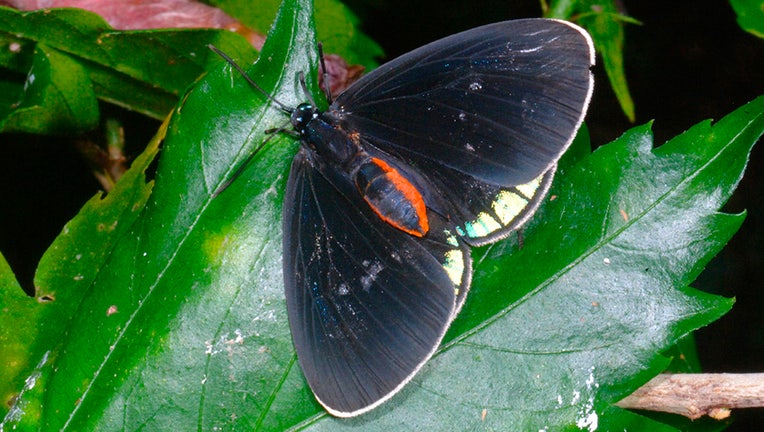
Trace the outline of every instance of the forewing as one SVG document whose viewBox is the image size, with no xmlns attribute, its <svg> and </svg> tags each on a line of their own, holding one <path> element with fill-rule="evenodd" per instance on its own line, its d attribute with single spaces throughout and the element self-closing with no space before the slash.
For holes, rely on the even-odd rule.
<svg viewBox="0 0 764 432">
<path fill-rule="evenodd" d="M 503 22 L 480 27 L 433 42 L 400 57 L 369 73 L 337 98 L 329 112 L 346 131 L 357 131 L 382 151 L 397 156 L 417 168 L 426 167 L 428 172 L 442 170 L 464 173 L 480 181 L 500 186 L 514 186 L 528 183 L 547 171 L 569 145 L 582 121 L 591 95 L 593 82 L 590 70 L 594 59 L 592 42 L 584 30 L 569 23 L 555 20 L 528 19 Z"/>
<path fill-rule="evenodd" d="M 300 150 L 293 163 L 285 199 L 284 222 L 284 275 L 288 314 L 295 346 L 302 369 L 317 399 L 334 415 L 349 416 L 362 413 L 380 404 L 401 388 L 433 353 L 462 302 L 469 284 L 470 262 L 468 248 L 447 229 L 446 222 L 434 216 L 434 227 L 424 239 L 418 239 L 390 226 L 373 213 L 346 177 L 312 159 L 308 151 Z"/>
</svg>

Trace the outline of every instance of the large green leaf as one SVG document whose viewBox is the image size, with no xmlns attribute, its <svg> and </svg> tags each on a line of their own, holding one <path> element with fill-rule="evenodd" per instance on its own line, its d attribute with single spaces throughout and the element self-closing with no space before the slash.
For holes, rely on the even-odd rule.
<svg viewBox="0 0 764 432">
<path fill-rule="evenodd" d="M 204 77 L 186 96 L 170 122 L 153 190 L 139 216 L 124 220 L 129 227 L 85 276 L 93 281 L 64 315 L 59 334 L 36 350 L 23 369 L 34 385 L 15 380 L 21 393 L 3 427 L 52 430 L 328 429 L 521 430 L 595 429 L 606 430 L 675 430 L 669 426 L 611 406 L 666 367 L 671 360 L 661 354 L 683 336 L 723 315 L 731 306 L 730 300 L 697 292 L 687 285 L 736 230 L 743 216 L 718 213 L 742 175 L 750 148 L 764 130 L 764 98 L 758 99 L 713 125 L 706 121 L 655 150 L 648 126 L 638 127 L 591 155 L 577 153 L 566 161 L 547 202 L 524 233 L 523 248 L 516 248 L 513 239 L 475 251 L 473 291 L 439 352 L 401 393 L 370 414 L 346 421 L 330 417 L 317 405 L 299 370 L 290 339 L 282 290 L 280 216 L 285 180 L 296 143 L 286 135 L 275 135 L 249 160 L 250 153 L 266 139 L 265 130 L 285 124 L 286 118 L 228 66 L 221 66 Z M 316 71 L 315 42 L 310 1 L 287 0 L 259 60 L 248 72 L 265 90 L 291 106 L 304 99 L 297 73 Z M 56 255 L 65 264 L 82 252 L 73 238 Z M 217 197 L 212 195 L 246 162 L 240 176 Z M 309 89 L 318 98 L 314 73 L 306 74 Z M 245 66 L 254 55 L 242 53 L 237 58 Z M 69 288 L 64 281 L 55 280 L 58 293 Z M 3 314 L 0 329 L 14 329 Z M 54 271 L 36 283 L 53 283 Z"/>
<path fill-rule="evenodd" d="M 60 345 L 49 345 L 48 363 L 39 368 L 47 384 L 42 399 L 40 424 L 44 430 L 65 429 L 78 430 L 146 427 L 165 430 L 169 424 L 184 430 L 198 426 L 206 430 L 228 422 L 243 425 L 289 421 L 266 409 L 270 396 L 252 383 L 276 385 L 281 379 L 278 369 L 295 361 L 286 324 L 272 308 L 282 304 L 280 267 L 274 265 L 280 258 L 279 224 L 262 223 L 279 219 L 282 181 L 267 174 L 258 178 L 248 169 L 237 183 L 213 200 L 212 194 L 265 136 L 263 129 L 283 123 L 283 115 L 257 101 L 261 98 L 242 78 L 221 63 L 221 68 L 205 77 L 185 98 L 185 104 L 174 113 L 156 176 L 156 186 L 140 217 L 113 246 L 88 291 L 68 322 Z M 288 2 L 260 63 L 250 73 L 267 90 L 293 105 L 300 88 L 296 71 L 316 70 L 311 9 Z M 278 137 L 253 162 L 253 167 L 269 166 L 268 172 L 285 171 L 294 148 Z M 301 386 L 293 387 L 303 402 L 313 397 Z M 36 400 L 21 397 L 16 404 L 33 407 Z M 255 279 L 271 288 L 259 292 Z M 250 354 L 231 354 L 242 348 Z M 259 194 L 270 188 L 273 194 Z M 289 412 L 300 416 L 300 409 Z M 312 74 L 308 82 L 315 87 Z"/>
<path fill-rule="evenodd" d="M 40 384 L 45 365 L 49 365 L 55 355 L 55 349 L 68 330 L 70 322 L 98 273 L 104 266 L 116 242 L 125 235 L 142 210 L 151 191 L 152 183 L 147 183 L 144 174 L 157 153 L 166 127 L 162 127 L 156 137 L 106 197 L 97 194 L 86 203 L 75 218 L 67 224 L 42 258 L 35 276 L 35 298 L 28 297 L 19 286 L 9 268 L 0 268 L 0 307 L 4 312 L 0 319 L 0 344 L 3 348 L 0 361 L 6 366 L 0 370 L 0 393 L 5 401 L 12 401 L 22 388 L 24 397 L 17 401 L 6 420 L 36 429 L 38 412 L 44 386 Z M 29 387 L 30 377 L 35 377 L 38 385 Z M 107 309 L 103 315 L 119 312 Z"/>
<path fill-rule="evenodd" d="M 23 12 L 0 6 L 0 43 L 10 48 L 0 53 L 0 66 L 28 78 L 3 82 L 5 93 L 0 99 L 4 103 L 0 108 L 0 130 L 40 133 L 78 133 L 95 125 L 98 119 L 95 103 L 95 97 L 159 119 L 165 118 L 187 87 L 203 73 L 210 58 L 217 60 L 204 46 L 213 43 L 233 53 L 245 53 L 249 46 L 243 38 L 226 30 L 199 29 L 183 30 L 119 31 L 113 29 L 96 14 L 76 9 L 51 9 Z M 31 54 L 34 50 L 34 65 Z"/>
</svg>

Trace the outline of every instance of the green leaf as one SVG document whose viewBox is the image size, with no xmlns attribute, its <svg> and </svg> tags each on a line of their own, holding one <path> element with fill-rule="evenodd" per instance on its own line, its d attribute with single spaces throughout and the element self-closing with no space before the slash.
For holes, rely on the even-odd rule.
<svg viewBox="0 0 764 432">
<path fill-rule="evenodd" d="M 324 44 L 327 53 L 338 54 L 350 64 L 360 64 L 371 70 L 378 65 L 378 60 L 383 54 L 382 48 L 374 41 L 359 30 L 360 25 L 358 17 L 342 3 L 335 0 L 316 0 L 316 24 L 319 41 Z"/>
<path fill-rule="evenodd" d="M 543 15 L 548 18 L 567 19 L 572 17 L 581 2 L 577 0 L 553 0 L 548 3 L 544 0 L 541 1 Z"/>
<path fill-rule="evenodd" d="M 0 53 L 0 66 L 14 72 L 13 78 L 0 82 L 0 130 L 52 134 L 77 134 L 93 128 L 98 123 L 98 108 L 95 98 L 162 120 L 170 111 L 186 88 L 202 74 L 210 61 L 219 62 L 219 58 L 205 48 L 210 43 L 235 56 L 251 50 L 244 39 L 230 31 L 207 29 L 116 31 L 95 14 L 78 9 L 51 9 L 23 12 L 0 6 L 0 45 L 11 48 Z M 342 55 L 347 61 L 373 67 L 382 49 L 358 30 L 358 19 L 343 5 L 335 0 L 320 0 L 323 38 L 329 52 Z M 222 5 L 237 12 L 256 28 L 267 29 L 278 5 L 275 1 L 259 3 L 254 9 L 251 2 L 226 1 Z M 35 57 L 35 73 L 30 72 L 33 51 L 41 53 Z M 32 85 L 25 85 L 24 75 L 30 76 Z"/>
<path fill-rule="evenodd" d="M 66 333 L 74 314 L 115 246 L 125 234 L 142 210 L 151 191 L 152 183 L 146 183 L 145 172 L 156 155 L 166 127 L 162 127 L 157 135 L 106 197 L 97 194 L 86 203 L 75 218 L 64 226 L 62 231 L 41 259 L 34 280 L 36 292 L 34 298 L 27 296 L 14 279 L 3 278 L 4 273 L 11 277 L 10 269 L 0 269 L 0 303 L 4 312 L 0 318 L 0 344 L 4 347 L 0 361 L 7 366 L 0 371 L 0 394 L 6 402 L 16 399 L 11 413 L 27 413 L 18 419 L 12 415 L 5 419 L 22 431 L 27 426 L 37 430 L 43 387 L 42 382 L 47 378 L 56 348 Z M 31 376 L 38 385 L 26 388 Z M 102 310 L 104 316 L 120 311 Z"/>
<path fill-rule="evenodd" d="M 96 127 L 99 120 L 98 104 L 88 74 L 81 64 L 73 60 L 68 56 L 42 44 L 38 44 L 35 50 L 33 64 L 28 74 L 22 100 L 15 104 L 15 108 L 4 114 L 4 118 L 0 118 L 0 132 L 26 132 L 40 134 L 82 133 Z"/>
<path fill-rule="evenodd" d="M 17 392 L 23 385 L 25 376 L 20 375 L 28 373 L 31 368 L 28 361 L 30 340 L 34 338 L 27 335 L 21 335 L 18 329 L 25 328 L 14 324 L 33 322 L 26 315 L 33 312 L 33 308 L 29 308 L 30 300 L 21 287 L 4 257 L 0 254 L 0 309 L 1 313 L 0 318 L 0 343 L 3 348 L 0 355 L 5 368 L 0 369 L 0 399 L 4 402 L 12 402 Z M 2 407 L 7 407 L 11 403 L 4 403 Z"/>
<path fill-rule="evenodd" d="M 156 176 L 155 186 L 140 214 L 104 253 L 85 276 L 94 280 L 62 315 L 60 337 L 34 350 L 47 354 L 27 361 L 26 374 L 40 379 L 15 402 L 21 413 L 2 425 L 41 430 L 336 429 L 340 427 L 368 430 L 411 429 L 581 430 L 676 430 L 669 426 L 611 405 L 666 368 L 671 360 L 662 354 L 684 336 L 726 313 L 732 301 L 693 290 L 687 285 L 736 230 L 744 216 L 718 213 L 741 177 L 751 147 L 764 130 L 764 98 L 757 99 L 714 125 L 706 121 L 655 150 L 648 126 L 637 127 L 591 155 L 579 152 L 567 159 L 547 202 L 524 232 L 523 248 L 517 249 L 513 238 L 475 252 L 473 291 L 439 352 L 404 390 L 385 405 L 360 418 L 341 420 L 329 417 L 315 401 L 296 362 L 287 323 L 281 276 L 281 207 L 289 163 L 298 145 L 287 135 L 272 136 L 252 158 L 249 154 L 266 140 L 265 130 L 283 125 L 288 119 L 227 65 L 220 65 L 198 82 L 172 116 Z M 312 94 L 317 98 L 315 40 L 310 1 L 286 0 L 258 62 L 247 72 L 265 91 L 291 106 L 305 99 L 297 77 L 304 71 Z M 78 239 L 70 238 L 56 257 L 64 264 L 76 257 Z M 244 164 L 245 168 L 227 189 L 214 198 L 213 194 Z M 254 52 L 234 54 L 245 68 Z M 62 278 L 53 289 L 63 293 L 67 273 L 62 269 Z"/>
<path fill-rule="evenodd" d="M 39 423 L 42 429 L 101 430 L 148 428 L 212 429 L 219 424 L 274 426 L 295 423 L 266 409 L 272 396 L 252 384 L 275 386 L 301 377 L 297 368 L 291 377 L 282 376 L 284 365 L 295 365 L 287 323 L 276 315 L 272 305 L 283 307 L 280 267 L 272 267 L 280 258 L 278 225 L 262 222 L 279 219 L 284 177 L 275 178 L 274 170 L 284 173 L 296 148 L 283 138 L 273 139 L 242 174 L 242 181 L 237 181 L 214 200 L 212 195 L 265 136 L 264 129 L 284 123 L 283 114 L 263 104 L 264 99 L 229 67 L 219 66 L 188 94 L 171 122 L 152 195 L 136 222 L 115 243 L 88 290 L 74 311 L 58 346 L 52 343 L 45 347 L 55 353 L 43 367 L 47 381 Z M 311 8 L 287 2 L 258 64 L 249 71 L 262 87 L 291 105 L 303 97 L 298 72 L 317 70 Z M 294 394 L 314 412 L 312 396 L 303 386 L 289 385 Z M 305 409 L 293 409 L 289 403 L 289 415 L 303 416 Z M 253 280 L 262 282 L 269 289 L 258 291 Z M 280 399 L 291 394 L 285 390 L 273 395 Z M 317 89 L 311 73 L 308 88 Z M 257 177 L 258 169 L 271 174 Z"/>
<path fill-rule="evenodd" d="M 267 32 L 271 28 L 272 24 L 281 4 L 280 0 L 259 0 L 256 2 L 249 0 L 211 0 L 206 3 L 219 8 L 249 27 L 263 33 Z"/>
<path fill-rule="evenodd" d="M 635 119 L 635 107 L 629 91 L 625 73 L 623 57 L 624 35 L 624 23 L 636 24 L 640 22 L 621 14 L 618 10 L 614 1 L 598 1 L 582 0 L 578 1 L 560 0 L 551 3 L 544 16 L 550 18 L 566 19 L 578 22 L 590 32 L 597 52 L 602 60 L 604 68 L 614 92 L 625 115 L 633 123 Z"/>
<path fill-rule="evenodd" d="M 115 31 L 95 14 L 79 9 L 48 9 L 23 12 L 0 6 L 0 41 L 10 49 L 0 54 L 0 66 L 27 78 L 28 86 L 22 87 L 23 81 L 5 81 L 10 94 L 0 99 L 4 104 L 0 109 L 0 121 L 5 122 L 5 130 L 41 133 L 79 132 L 93 126 L 98 120 L 94 97 L 162 120 L 172 109 L 185 89 L 201 75 L 210 60 L 219 61 L 205 46 L 212 43 L 231 53 L 239 53 L 250 49 L 243 38 L 226 30 L 197 29 L 189 30 Z M 29 71 L 33 50 L 35 54 L 33 73 Z"/>
<path fill-rule="evenodd" d="M 350 9 L 341 2 L 336 0 L 315 0 L 315 19 L 319 41 L 323 43 L 326 54 L 338 54 L 350 64 L 360 64 L 369 69 L 377 66 L 377 60 L 383 53 L 379 45 L 359 30 L 359 19 Z M 252 0 L 215 0 L 210 3 L 222 9 L 251 27 L 264 31 L 270 27 L 281 0 L 259 0 L 254 8 Z"/>
<path fill-rule="evenodd" d="M 764 38 L 764 3 L 760 0 L 730 0 L 730 3 L 736 14 L 739 26 L 746 31 L 760 38 Z"/>
</svg>

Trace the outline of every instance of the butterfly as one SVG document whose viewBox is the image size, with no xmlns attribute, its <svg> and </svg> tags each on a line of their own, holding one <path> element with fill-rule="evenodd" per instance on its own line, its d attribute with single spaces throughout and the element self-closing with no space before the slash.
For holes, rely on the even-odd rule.
<svg viewBox="0 0 764 432">
<path fill-rule="evenodd" d="M 290 109 L 282 106 L 302 144 L 292 163 L 284 200 L 283 221 L 283 270 L 288 317 L 299 364 L 317 400 L 334 416 L 349 417 L 370 411 L 396 394 L 436 351 L 444 335 L 464 303 L 471 281 L 470 247 L 496 242 L 518 228 L 533 214 L 550 187 L 558 162 L 583 121 L 593 91 L 594 48 L 587 31 L 569 22 L 547 19 L 525 19 L 488 24 L 435 41 L 394 59 L 359 79 L 332 101 L 326 111 L 319 111 L 312 101 Z"/>
</svg>

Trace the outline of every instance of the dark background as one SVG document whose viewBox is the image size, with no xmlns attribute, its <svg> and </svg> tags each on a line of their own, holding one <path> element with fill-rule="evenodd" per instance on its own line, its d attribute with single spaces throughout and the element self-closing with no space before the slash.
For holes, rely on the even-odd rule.
<svg viewBox="0 0 764 432">
<path fill-rule="evenodd" d="M 626 31 L 625 54 L 626 74 L 636 107 L 638 125 L 654 119 L 655 142 L 662 143 L 704 119 L 719 119 L 764 92 L 764 42 L 740 29 L 727 1 L 710 0 L 659 2 L 636 0 L 625 2 L 625 13 L 642 22 L 641 26 L 629 25 Z M 25 289 L 30 290 L 37 261 L 64 225 L 100 187 L 70 142 L 45 137 L 2 135 L 0 139 L 0 195 L 3 208 L 0 212 L 0 247 Z M 724 210 L 736 213 L 747 209 L 748 216 L 740 231 L 693 285 L 706 291 L 738 299 L 730 314 L 697 333 L 698 350 L 705 369 L 710 372 L 764 372 L 764 255 L 761 250 L 764 204 L 760 190 L 764 153 L 760 143 L 753 151 L 751 161 L 739 188 Z M 364 23 L 363 28 L 392 57 L 448 34 L 489 22 L 540 15 L 537 1 L 509 2 L 505 0 L 434 1 L 390 0 L 355 1 L 348 2 Z M 597 83 L 587 122 L 595 145 L 606 144 L 632 126 L 621 112 L 602 69 L 595 69 Z M 758 431 L 764 426 L 764 409 L 734 411 L 735 420 L 729 431 Z M 145 144 L 156 129 L 155 123 L 136 114 L 121 113 L 130 124 L 146 124 L 146 129 L 127 128 L 127 141 Z"/>
</svg>

